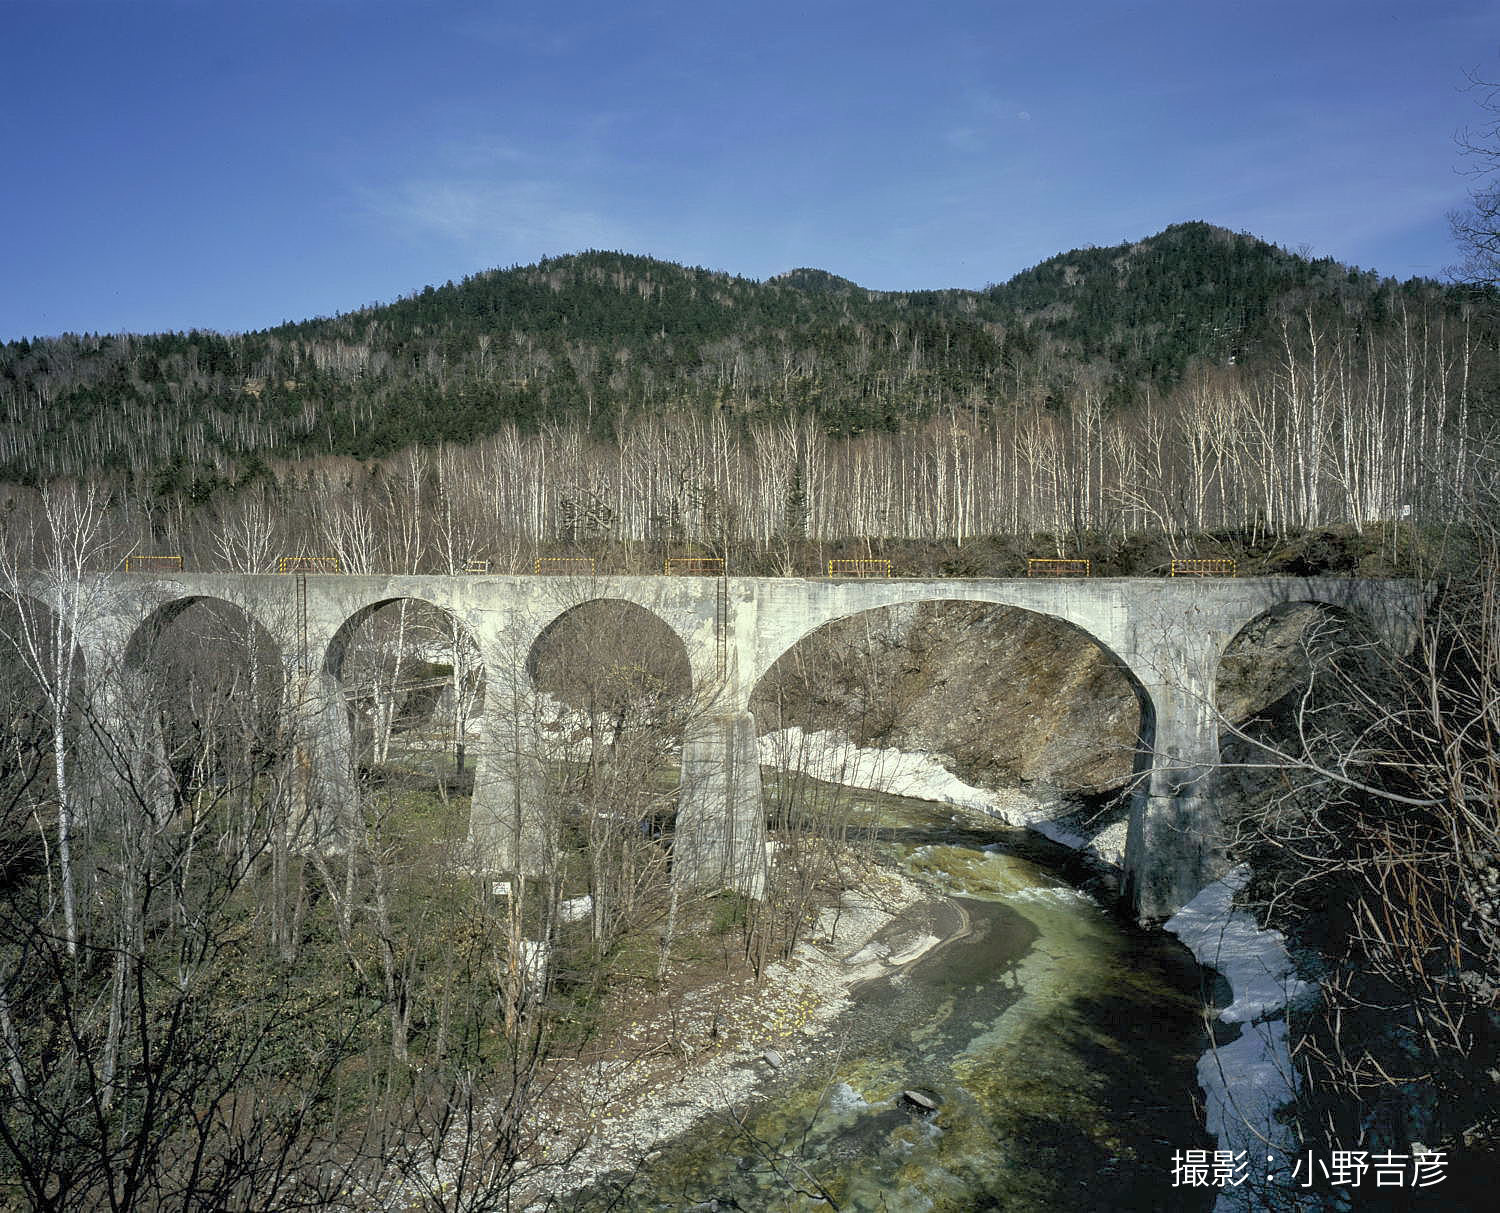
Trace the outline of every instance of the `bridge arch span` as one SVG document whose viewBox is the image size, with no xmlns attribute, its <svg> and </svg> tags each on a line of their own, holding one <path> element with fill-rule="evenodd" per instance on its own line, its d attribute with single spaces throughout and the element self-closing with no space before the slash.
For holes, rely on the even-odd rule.
<svg viewBox="0 0 1500 1213">
<path fill-rule="evenodd" d="M 972 594 L 966 597 L 910 598 L 891 606 L 964 606 L 995 611 L 978 624 L 984 631 L 999 629 L 999 635 L 975 638 L 978 670 L 962 661 L 948 672 L 956 678 L 982 679 L 986 662 L 1006 651 L 1006 636 L 1051 646 L 1050 654 L 1043 649 L 1044 671 L 1026 672 L 993 697 L 978 683 L 971 701 L 980 711 L 945 728 L 950 752 L 984 756 L 1024 781 L 1035 778 L 1057 787 L 1090 792 L 1129 791 L 1141 785 L 1155 762 L 1156 707 L 1150 690 L 1122 657 L 1075 623 L 1048 612 L 1016 606 Z M 803 645 L 838 625 L 888 611 L 890 606 L 866 606 L 854 613 L 838 616 L 801 635 L 751 688 L 748 701 L 760 733 L 777 727 L 776 681 L 784 676 L 815 690 L 820 675 L 812 671 L 800 675 L 781 667 Z M 1120 726 L 1099 729 L 1098 749 L 1086 758 L 1070 756 L 1057 766 L 1058 753 L 1043 757 L 1042 747 L 1029 744 L 1031 739 L 1054 735 L 1080 737 L 1080 725 L 1066 719 L 1071 709 L 1106 702 L 1103 718 Z M 851 698 L 881 704 L 900 681 L 872 673 L 870 686 Z M 1008 710 L 1032 719 L 1011 733 L 1003 719 Z M 876 706 L 875 729 L 887 727 Z"/>
<path fill-rule="evenodd" d="M 563 691 L 562 683 L 579 680 L 591 681 L 592 667 L 635 670 L 667 694 L 686 695 L 692 691 L 694 680 L 690 652 L 680 632 L 653 610 L 629 597 L 599 596 L 559 610 L 535 635 L 525 656 L 524 670 L 534 684 L 550 683 Z"/>
<path fill-rule="evenodd" d="M 451 605 L 438 600 L 436 596 L 399 593 L 393 593 L 376 597 L 350 610 L 331 630 L 322 646 L 321 658 L 314 664 L 324 673 L 343 683 L 346 663 L 352 646 L 361 629 L 381 610 L 405 603 L 418 605 L 451 622 L 457 636 L 461 636 L 478 650 L 482 662 L 485 655 L 472 629 Z"/>
<path fill-rule="evenodd" d="M 1411 620 L 1372 614 L 1365 604 L 1353 603 L 1330 596 L 1288 596 L 1278 601 L 1261 605 L 1224 632 L 1216 652 L 1211 654 L 1216 666 L 1215 688 L 1226 660 L 1233 660 L 1253 638 L 1256 630 L 1298 612 L 1315 612 L 1323 618 L 1332 621 L 1351 638 L 1370 646 L 1386 659 L 1398 658 L 1408 651 L 1415 638 Z"/>
<path fill-rule="evenodd" d="M 115 762 L 127 764 L 151 811 L 163 822 L 201 792 L 244 794 L 266 770 L 283 719 L 287 681 L 284 646 L 252 609 L 228 596 L 192 592 L 156 600 L 128 632 L 119 657 L 117 674 L 96 684 L 95 710 L 101 714 L 107 734 L 117 743 Z"/>
<path fill-rule="evenodd" d="M 275 631 L 260 615 L 254 603 L 236 600 L 227 596 L 198 593 L 191 593 L 161 601 L 129 632 L 122 655 L 123 666 L 132 674 L 140 673 L 164 634 L 190 609 L 201 606 L 220 613 L 226 609 L 246 624 L 246 637 L 252 636 L 279 660 L 284 658 L 284 648 Z"/>
<path fill-rule="evenodd" d="M 963 580 L 923 581 L 912 584 L 893 582 L 841 583 L 800 603 L 779 604 L 758 630 L 748 662 L 742 667 L 747 687 L 754 688 L 777 660 L 805 638 L 830 623 L 883 607 L 943 602 L 968 603 L 1007 607 L 1046 617 L 1072 629 L 1107 653 L 1143 691 L 1145 684 L 1127 656 L 1124 606 L 1096 589 L 1102 582 L 1087 583 L 1077 595 L 1058 595 L 1055 583 L 1009 582 L 985 585 Z M 762 618 L 768 614 L 762 605 Z"/>
</svg>

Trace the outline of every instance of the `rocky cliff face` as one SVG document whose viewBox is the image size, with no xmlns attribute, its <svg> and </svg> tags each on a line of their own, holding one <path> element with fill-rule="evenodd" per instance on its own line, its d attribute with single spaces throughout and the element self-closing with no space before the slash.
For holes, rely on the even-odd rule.
<svg viewBox="0 0 1500 1213">
<path fill-rule="evenodd" d="M 1120 786 L 1129 778 L 1141 710 L 1127 677 L 1105 653 L 1075 629 L 1050 618 L 1011 608 L 941 603 L 882 609 L 827 626 L 782 658 L 761 682 L 751 707 L 762 730 L 790 725 L 843 731 L 860 745 L 896 747 L 939 754 L 957 775 L 980 786 L 1099 793 Z"/>
<path fill-rule="evenodd" d="M 1023 789 L 1042 799 L 1095 798 L 1123 788 L 1131 776 L 1141 709 L 1128 676 L 1103 649 L 1066 623 L 1027 611 L 976 604 L 930 603 L 882 609 L 827 625 L 784 656 L 764 677 L 751 704 L 761 731 L 788 726 L 843 732 L 858 744 L 931 752 L 964 780 L 989 789 Z M 1259 619 L 1233 645 L 1220 670 L 1219 705 L 1229 719 L 1239 722 L 1261 715 L 1299 685 L 1309 627 L 1323 615 L 1318 607 L 1297 606 Z M 1237 797 L 1254 795 L 1249 780 L 1225 788 Z"/>
</svg>

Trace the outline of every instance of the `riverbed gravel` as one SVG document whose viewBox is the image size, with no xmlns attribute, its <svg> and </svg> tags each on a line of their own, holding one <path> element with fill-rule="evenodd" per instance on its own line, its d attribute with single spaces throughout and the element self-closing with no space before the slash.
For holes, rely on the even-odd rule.
<svg viewBox="0 0 1500 1213">
<path fill-rule="evenodd" d="M 758 1086 L 775 1071 L 795 1072 L 824 1058 L 837 1047 L 837 1020 L 859 985 L 911 964 L 939 944 L 962 933 L 967 919 L 955 903 L 935 896 L 902 874 L 878 868 L 860 889 L 846 891 L 839 906 L 826 909 L 790 958 L 768 966 L 759 983 L 745 981 L 688 991 L 669 1012 L 628 1024 L 608 1058 L 574 1068 L 553 1090 L 547 1115 L 560 1150 L 571 1155 L 560 1169 L 549 1171 L 525 1198 L 539 1202 L 584 1187 L 613 1172 L 629 1171 L 646 1159 L 657 1144 L 684 1133 L 704 1117 L 726 1116 L 756 1093 Z"/>
</svg>

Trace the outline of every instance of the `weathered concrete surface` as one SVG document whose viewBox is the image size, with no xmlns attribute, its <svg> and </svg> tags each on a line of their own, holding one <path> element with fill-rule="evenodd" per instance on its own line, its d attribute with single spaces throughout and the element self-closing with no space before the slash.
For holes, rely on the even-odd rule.
<svg viewBox="0 0 1500 1213">
<path fill-rule="evenodd" d="M 732 888 L 754 897 L 763 897 L 766 884 L 766 832 L 755 722 L 749 711 L 713 716 L 694 724 L 684 742 L 674 857 L 674 875 L 687 886 Z"/>
<path fill-rule="evenodd" d="M 1121 662 L 1143 703 L 1138 792 L 1126 855 L 1128 892 L 1143 919 L 1168 915 L 1218 873 L 1208 844 L 1214 822 L 1197 788 L 1219 755 L 1213 681 L 1224 646 L 1252 619 L 1283 603 L 1312 601 L 1350 610 L 1398 652 L 1409 648 L 1423 595 L 1415 583 L 1333 578 L 1264 578 L 1229 580 L 1061 579 L 905 579 L 854 581 L 728 577 L 726 614 L 718 622 L 716 578 L 641 577 L 243 575 L 185 573 L 166 576 L 104 575 L 89 587 L 88 646 L 96 652 L 125 654 L 139 629 L 201 597 L 232 602 L 282 642 L 286 664 L 339 679 L 347 640 L 364 615 L 386 603 L 410 597 L 450 612 L 474 637 L 489 677 L 523 679 L 526 656 L 542 629 L 571 608 L 604 597 L 632 602 L 655 614 L 680 637 L 692 668 L 695 691 L 710 705 L 710 715 L 734 719 L 746 712 L 757 680 L 796 642 L 827 622 L 892 604 L 939 601 L 996 603 L 1048 615 L 1076 627 Z M 754 893 L 757 866 L 737 850 L 757 846 L 742 827 L 752 796 L 738 738 L 743 726 L 735 723 L 722 743 L 694 739 L 684 757 L 685 846 L 692 880 L 720 868 Z M 475 842 L 521 868 L 545 845 L 546 823 L 527 822 L 527 777 L 507 779 L 497 764 L 505 748 L 502 712 L 487 707 L 476 778 Z M 39 582 L 33 595 L 52 605 L 53 594 Z M 506 834 L 519 840 L 508 854 L 496 840 Z M 305 612 L 298 602 L 298 581 L 306 580 Z M 716 762 L 738 777 L 713 775 Z M 324 728 L 330 746 L 346 744 Z M 331 763 L 340 782 L 345 763 Z"/>
</svg>

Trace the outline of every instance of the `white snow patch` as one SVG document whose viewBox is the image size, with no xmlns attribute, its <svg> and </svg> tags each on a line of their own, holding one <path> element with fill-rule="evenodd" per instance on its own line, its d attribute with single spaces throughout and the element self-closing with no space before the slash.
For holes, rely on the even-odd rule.
<svg viewBox="0 0 1500 1213">
<path fill-rule="evenodd" d="M 847 737 L 832 731 L 806 732 L 796 725 L 758 738 L 761 763 L 784 769 L 799 770 L 827 782 L 977 809 L 1016 825 L 1025 824 L 1010 815 L 1037 803 L 1019 792 L 993 792 L 970 785 L 953 774 L 930 754 L 905 752 L 896 748 L 865 748 L 854 745 Z"/>
<path fill-rule="evenodd" d="M 1233 898 L 1250 880 L 1250 867 L 1242 864 L 1204 889 L 1165 923 L 1164 929 L 1178 936 L 1199 962 L 1222 973 L 1232 988 L 1233 1001 L 1218 1017 L 1226 1023 L 1247 1023 L 1281 1010 L 1288 1002 L 1311 988 L 1297 977 L 1284 945 L 1284 936 L 1278 931 L 1260 929 L 1250 914 L 1232 909 Z"/>
<path fill-rule="evenodd" d="M 570 923 L 583 920 L 591 916 L 593 909 L 593 900 L 591 895 L 585 895 L 578 897 L 564 900 L 559 903 L 558 914 L 559 920 L 564 923 Z"/>
<path fill-rule="evenodd" d="M 1210 1049 L 1198 1060 L 1197 1075 L 1205 1096 L 1206 1127 L 1223 1149 L 1245 1152 L 1253 1176 L 1268 1153 L 1278 1156 L 1277 1174 L 1285 1176 L 1286 1161 L 1297 1151 L 1290 1129 L 1276 1120 L 1276 1111 L 1296 1098 L 1297 1081 L 1290 1054 L 1285 1005 L 1313 988 L 1295 975 L 1281 932 L 1260 929 L 1251 914 L 1232 908 L 1233 896 L 1250 881 L 1250 866 L 1241 865 L 1208 886 L 1164 924 L 1164 929 L 1177 935 L 1202 965 L 1218 970 L 1231 985 L 1232 1001 L 1219 1015 L 1221 1022 L 1242 1024 L 1238 1038 Z M 1223 1188 L 1216 1202 L 1215 1213 L 1234 1213 L 1251 1207 L 1256 1193 L 1238 1188 Z"/>
<path fill-rule="evenodd" d="M 1276 1122 L 1274 1113 L 1295 1095 L 1295 1080 L 1290 1068 L 1287 1023 L 1279 1018 L 1244 1027 L 1237 1039 L 1203 1054 L 1197 1065 L 1198 1080 L 1205 1093 L 1205 1118 L 1207 1130 L 1223 1144 L 1232 1143 L 1235 1149 L 1249 1148 L 1253 1159 L 1264 1132 L 1268 1141 L 1285 1136 L 1287 1130 Z"/>
<path fill-rule="evenodd" d="M 806 732 L 796 725 L 758 738 L 760 763 L 780 769 L 799 770 L 824 781 L 977 810 L 1015 827 L 1028 828 L 1057 843 L 1081 851 L 1089 851 L 1106 862 L 1119 866 L 1123 860 L 1124 830 L 1105 831 L 1092 840 L 1053 819 L 1058 810 L 1019 790 L 990 790 L 968 784 L 946 768 L 935 755 L 892 748 L 859 747 L 843 734 L 832 731 Z"/>
</svg>

